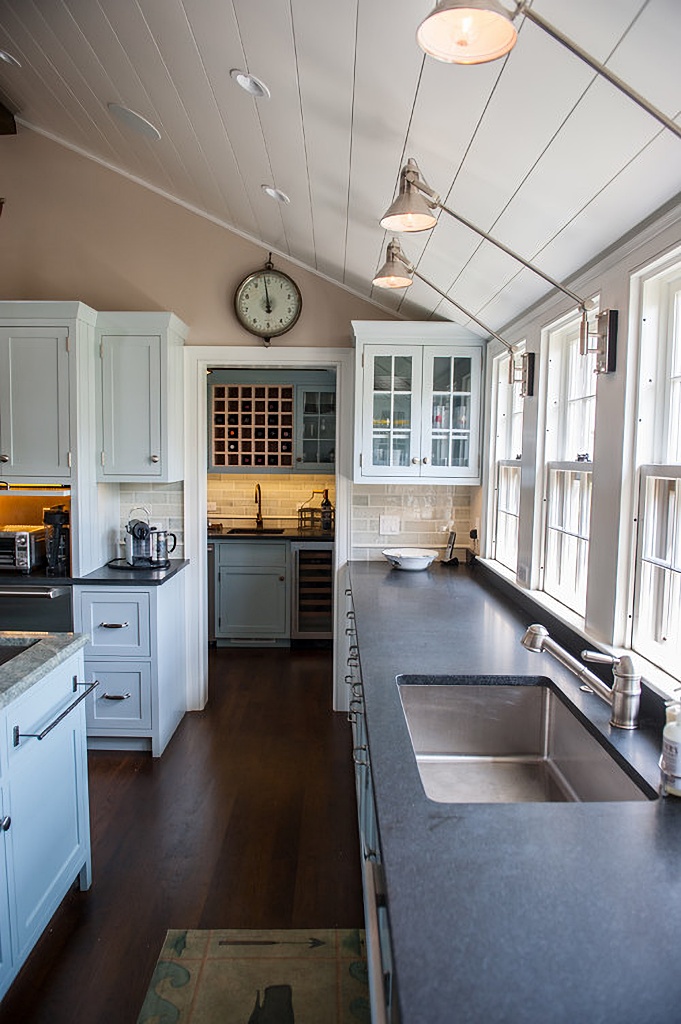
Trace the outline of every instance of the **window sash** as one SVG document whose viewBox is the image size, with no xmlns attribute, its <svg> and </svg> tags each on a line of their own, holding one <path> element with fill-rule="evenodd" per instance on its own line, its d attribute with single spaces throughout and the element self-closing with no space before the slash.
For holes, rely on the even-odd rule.
<svg viewBox="0 0 681 1024">
<path fill-rule="evenodd" d="M 496 468 L 496 491 L 494 548 L 495 559 L 507 568 L 515 573 L 517 566 L 519 517 L 520 507 L 521 464 L 519 460 L 498 460 Z"/>
<path fill-rule="evenodd" d="M 592 464 L 576 463 L 547 463 L 547 502 L 543 590 L 581 616 L 585 615 L 590 528 L 592 483 Z"/>
<path fill-rule="evenodd" d="M 678 668 L 681 657 L 681 465 L 669 466 L 641 466 L 640 476 L 638 529 L 637 538 L 632 648 L 654 664 L 673 675 L 678 675 Z"/>
</svg>

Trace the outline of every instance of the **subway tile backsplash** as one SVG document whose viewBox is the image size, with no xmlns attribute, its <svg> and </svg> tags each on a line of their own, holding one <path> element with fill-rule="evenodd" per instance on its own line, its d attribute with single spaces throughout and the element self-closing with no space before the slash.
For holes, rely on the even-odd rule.
<svg viewBox="0 0 681 1024">
<path fill-rule="evenodd" d="M 120 502 L 120 531 L 121 541 L 125 538 L 127 524 L 132 509 L 139 506 L 149 510 L 149 521 L 176 535 L 177 544 L 171 558 L 184 558 L 184 486 L 182 481 L 165 484 L 120 484 L 119 498 Z M 137 508 L 133 518 L 146 518 L 141 508 Z"/>
<path fill-rule="evenodd" d="M 335 505 L 335 476 L 304 474 L 252 474 L 209 474 L 207 486 L 208 520 L 222 522 L 234 519 L 246 519 L 255 521 L 256 510 L 254 496 L 256 482 L 261 484 L 263 518 L 273 524 L 291 527 L 297 523 L 299 507 L 304 504 L 317 507 L 321 501 L 322 493 L 312 494 L 328 488 L 330 501 Z"/>
<path fill-rule="evenodd" d="M 444 550 L 450 529 L 457 532 L 456 546 L 459 557 L 469 545 L 469 533 L 471 526 L 471 505 L 474 488 L 459 486 L 361 485 L 353 485 L 352 502 L 352 540 L 351 559 L 356 560 L 381 560 L 383 549 L 402 546 L 421 547 Z"/>
</svg>

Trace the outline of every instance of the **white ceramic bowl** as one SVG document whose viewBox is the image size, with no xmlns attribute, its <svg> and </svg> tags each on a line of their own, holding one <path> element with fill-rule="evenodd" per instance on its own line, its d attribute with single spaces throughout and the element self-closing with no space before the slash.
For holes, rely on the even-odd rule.
<svg viewBox="0 0 681 1024">
<path fill-rule="evenodd" d="M 416 548 L 402 547 L 404 548 L 388 549 L 382 551 L 385 558 L 392 564 L 394 568 L 411 571 L 423 570 L 429 567 L 438 554 L 437 550 Z"/>
</svg>

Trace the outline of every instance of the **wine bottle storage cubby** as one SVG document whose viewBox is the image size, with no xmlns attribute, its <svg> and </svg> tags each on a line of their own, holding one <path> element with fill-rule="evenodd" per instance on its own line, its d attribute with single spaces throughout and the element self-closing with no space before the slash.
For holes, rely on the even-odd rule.
<svg viewBox="0 0 681 1024">
<path fill-rule="evenodd" d="M 212 387 L 211 415 L 210 419 L 212 464 L 216 467 L 256 467 L 289 468 L 293 466 L 294 428 L 294 387 L 289 385 L 271 385 L 217 384 Z"/>
</svg>

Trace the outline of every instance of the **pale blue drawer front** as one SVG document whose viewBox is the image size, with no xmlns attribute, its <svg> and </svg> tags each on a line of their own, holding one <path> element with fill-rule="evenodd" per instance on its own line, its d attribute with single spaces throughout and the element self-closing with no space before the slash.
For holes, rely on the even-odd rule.
<svg viewBox="0 0 681 1024">
<path fill-rule="evenodd" d="M 283 541 L 253 540 L 255 541 L 230 541 L 218 542 L 218 561 L 220 565 L 229 566 L 268 567 L 279 567 L 285 569 L 287 562 L 288 543 Z"/>
<path fill-rule="evenodd" d="M 86 666 L 86 676 L 89 681 L 97 679 L 99 684 L 87 701 L 86 714 L 88 729 L 105 728 L 109 730 L 114 726 L 127 729 L 134 728 L 149 730 L 152 722 L 151 689 L 151 663 L 126 662 L 114 665 L 106 662 L 87 661 Z"/>
<path fill-rule="evenodd" d="M 91 641 L 86 650 L 86 658 L 91 655 L 98 657 L 149 657 L 151 652 L 149 595 L 144 592 L 133 595 L 113 596 L 109 593 L 84 591 L 81 597 L 81 630 L 90 634 Z"/>
</svg>

